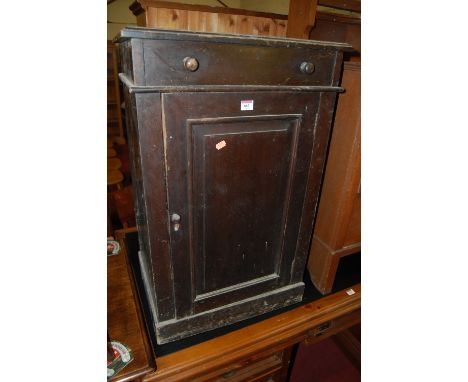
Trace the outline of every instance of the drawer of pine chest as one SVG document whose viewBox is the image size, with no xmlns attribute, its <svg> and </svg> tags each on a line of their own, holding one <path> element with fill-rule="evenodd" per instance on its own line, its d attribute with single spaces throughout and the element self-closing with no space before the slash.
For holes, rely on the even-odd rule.
<svg viewBox="0 0 468 382">
<path fill-rule="evenodd" d="M 242 360 L 215 371 L 193 379 L 191 382 L 238 382 L 263 381 L 263 378 L 268 378 L 273 377 L 281 370 L 283 363 L 283 352 L 281 351 L 265 357 L 261 355 Z"/>
<path fill-rule="evenodd" d="M 136 78 L 135 85 L 156 86 L 199 85 L 271 85 L 322 86 L 331 86 L 337 51 L 320 47 L 300 47 L 260 46 L 192 41 L 142 40 L 142 57 L 143 71 Z"/>
<path fill-rule="evenodd" d="M 305 340 L 307 344 L 311 344 L 322 340 L 348 328 L 360 322 L 361 318 L 360 309 L 358 309 L 351 312 L 331 320 L 323 323 L 313 328 L 308 331 L 308 336 Z"/>
</svg>

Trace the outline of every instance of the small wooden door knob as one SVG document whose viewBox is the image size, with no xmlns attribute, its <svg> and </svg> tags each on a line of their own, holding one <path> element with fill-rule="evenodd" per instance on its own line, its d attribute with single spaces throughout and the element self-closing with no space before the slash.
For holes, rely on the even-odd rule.
<svg viewBox="0 0 468 382">
<path fill-rule="evenodd" d="M 310 74 L 314 72 L 315 68 L 314 64 L 309 62 L 303 62 L 302 64 L 301 62 L 300 68 L 301 72 L 305 74 Z"/>
<path fill-rule="evenodd" d="M 183 61 L 185 69 L 189 71 L 193 72 L 197 70 L 199 66 L 199 63 L 197 59 L 192 57 L 185 57 Z"/>
</svg>

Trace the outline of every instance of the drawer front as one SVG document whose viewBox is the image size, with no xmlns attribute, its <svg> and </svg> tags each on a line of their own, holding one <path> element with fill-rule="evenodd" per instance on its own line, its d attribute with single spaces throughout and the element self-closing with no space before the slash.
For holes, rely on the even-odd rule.
<svg viewBox="0 0 468 382">
<path fill-rule="evenodd" d="M 246 382 L 280 382 L 281 380 L 281 370 L 278 371 L 257 377 L 255 377 L 252 379 L 247 380 Z"/>
<path fill-rule="evenodd" d="M 235 382 L 260 381 L 265 380 L 261 378 L 267 377 L 265 381 L 272 377 L 281 370 L 283 363 L 282 359 L 283 355 L 282 350 L 272 355 L 265 356 L 261 354 L 253 357 L 241 360 L 235 363 L 195 378 L 191 378 L 191 382 Z"/>
<path fill-rule="evenodd" d="M 296 47 L 292 48 L 199 42 L 189 41 L 143 40 L 144 84 L 136 83 L 134 85 L 159 86 L 184 85 L 290 85 L 313 86 L 331 86 L 337 51 L 324 48 L 312 48 Z"/>
<path fill-rule="evenodd" d="M 309 331 L 309 335 L 306 339 L 306 344 L 311 344 L 322 340 L 346 329 L 360 322 L 360 308 L 347 314 L 325 322 L 315 327 Z"/>
</svg>

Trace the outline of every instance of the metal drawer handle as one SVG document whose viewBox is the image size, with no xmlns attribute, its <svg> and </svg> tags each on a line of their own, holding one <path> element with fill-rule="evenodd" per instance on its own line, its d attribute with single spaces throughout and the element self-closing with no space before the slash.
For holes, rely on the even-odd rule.
<svg viewBox="0 0 468 382">
<path fill-rule="evenodd" d="M 315 328 L 314 332 L 314 336 L 317 337 L 321 336 L 322 334 L 328 330 L 331 326 L 331 322 L 329 321 L 322 324 Z"/>
<path fill-rule="evenodd" d="M 192 57 L 186 57 L 183 59 L 183 63 L 186 70 L 193 72 L 197 70 L 199 66 L 199 63 L 197 59 Z"/>
<path fill-rule="evenodd" d="M 228 372 L 227 372 L 223 374 L 222 373 L 222 378 L 227 379 L 228 379 L 236 375 L 237 370 L 232 370 Z"/>
<path fill-rule="evenodd" d="M 315 68 L 314 64 L 310 62 L 302 62 L 300 66 L 300 69 L 302 73 L 307 74 L 311 74 L 314 72 Z"/>
</svg>

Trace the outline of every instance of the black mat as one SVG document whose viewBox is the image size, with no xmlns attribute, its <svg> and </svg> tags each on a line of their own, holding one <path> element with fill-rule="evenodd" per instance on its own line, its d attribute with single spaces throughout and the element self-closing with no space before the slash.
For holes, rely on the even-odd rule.
<svg viewBox="0 0 468 382">
<path fill-rule="evenodd" d="M 306 270 L 304 277 L 305 289 L 303 300 L 299 303 L 292 305 L 226 326 L 163 345 L 158 345 L 156 342 L 155 332 L 152 325 L 147 325 L 148 331 L 155 356 L 158 357 L 166 355 L 225 334 L 290 310 L 323 297 L 319 291 L 313 285 Z M 349 287 L 360 282 L 360 253 L 343 257 L 340 261 L 332 293 Z M 129 258 L 135 278 L 143 311 L 144 317 L 149 317 L 150 312 L 148 306 L 145 293 L 143 293 L 143 286 L 138 259 L 138 249 L 139 249 L 137 233 L 128 233 L 126 237 Z"/>
</svg>

